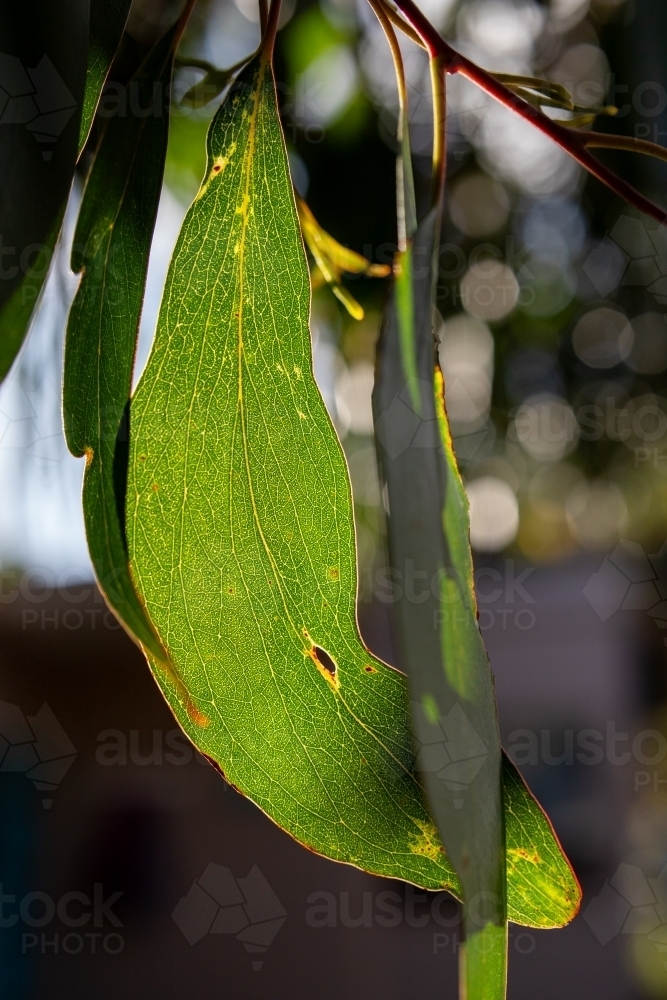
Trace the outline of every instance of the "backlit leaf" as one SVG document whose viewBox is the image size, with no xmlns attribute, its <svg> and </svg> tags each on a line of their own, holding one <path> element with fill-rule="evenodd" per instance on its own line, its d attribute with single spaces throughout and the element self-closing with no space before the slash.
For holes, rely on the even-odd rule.
<svg viewBox="0 0 667 1000">
<path fill-rule="evenodd" d="M 412 768 L 404 677 L 370 656 L 359 638 L 355 616 L 356 572 L 350 487 L 342 451 L 313 377 L 309 327 L 310 288 L 270 66 L 259 56 L 240 74 L 210 128 L 206 179 L 184 222 L 167 280 L 153 352 L 132 403 L 132 437 L 127 526 L 133 572 L 149 614 L 206 725 L 195 723 L 168 676 L 158 667 L 155 674 L 184 729 L 202 751 L 218 763 L 229 779 L 296 838 L 325 855 L 435 888 L 457 884 L 436 840 Z"/>
<path fill-rule="evenodd" d="M 211 125 L 205 181 L 184 222 L 167 280 L 154 348 L 132 403 L 132 431 L 127 503 L 127 532 L 133 574 L 146 608 L 199 715 L 195 715 L 172 676 L 152 661 L 155 676 L 184 731 L 233 783 L 297 840 L 328 857 L 432 889 L 448 888 L 460 896 L 460 884 L 443 852 L 415 773 L 406 678 L 368 653 L 359 636 L 355 614 L 356 566 L 350 486 L 343 454 L 313 377 L 309 322 L 309 280 L 270 67 L 259 55 L 238 77 Z M 565 873 L 545 860 L 543 876 L 554 897 L 561 899 Z M 510 792 L 516 816 L 535 815 L 522 783 Z M 520 869 L 520 893 L 510 897 L 510 914 L 519 921 L 530 872 Z M 515 849 L 533 852 L 527 824 L 517 824 Z M 554 906 L 546 919 L 562 924 L 568 913 Z"/>
<path fill-rule="evenodd" d="M 79 150 L 83 149 L 89 134 L 98 103 L 111 63 L 118 48 L 131 4 L 131 0 L 90 0 L 90 24 L 87 73 L 79 135 Z"/>
</svg>

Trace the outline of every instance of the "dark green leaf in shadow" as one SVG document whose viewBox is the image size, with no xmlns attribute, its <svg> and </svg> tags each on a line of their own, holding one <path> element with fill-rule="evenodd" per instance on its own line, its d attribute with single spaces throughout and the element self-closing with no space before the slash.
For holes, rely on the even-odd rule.
<svg viewBox="0 0 667 1000">
<path fill-rule="evenodd" d="M 492 678 L 477 623 L 468 534 L 467 502 L 455 459 L 445 411 L 442 376 L 436 362 L 433 328 L 433 253 L 437 229 L 435 209 L 420 225 L 413 243 L 398 257 L 396 285 L 388 306 L 379 347 L 373 405 L 380 464 L 388 490 L 390 562 L 402 589 L 395 611 L 402 665 L 408 673 L 420 770 L 432 811 L 454 866 L 463 881 L 468 933 L 467 986 L 470 996 L 504 996 L 505 975 L 504 839 L 507 853 L 507 917 L 517 922 L 540 927 L 561 926 L 578 912 L 580 889 L 549 823 L 511 763 L 506 760 L 501 784 L 501 761 Z"/>
<path fill-rule="evenodd" d="M 443 406 L 436 406 L 442 387 L 435 384 L 435 341 L 433 332 L 434 284 L 433 262 L 438 229 L 436 208 L 423 220 L 407 250 L 398 257 L 395 286 L 385 316 L 379 349 L 374 401 L 376 434 L 389 503 L 388 532 L 391 568 L 404 582 L 401 598 L 395 606 L 401 665 L 408 675 L 422 778 L 438 830 L 462 884 L 466 911 L 467 986 L 471 1000 L 504 996 L 506 936 L 505 853 L 500 748 L 492 678 L 477 622 L 468 536 L 467 503 L 453 454 Z M 443 732 L 447 740 L 446 754 L 441 752 Z M 479 980 L 485 981 L 487 992 L 479 993 Z"/>
<path fill-rule="evenodd" d="M 74 172 L 85 78 L 88 31 L 88 0 L 71 0 L 67 3 L 50 0 L 36 0 L 32 3 L 3 3 L 0 9 L 0 36 L 2 40 L 0 59 L 0 258 L 0 381 L 6 376 L 23 341 L 45 281 L 58 238 Z"/>
<path fill-rule="evenodd" d="M 83 149 L 89 134 L 103 87 L 113 59 L 119 45 L 131 4 L 131 0 L 90 0 L 90 19 L 88 63 L 79 137 L 79 150 Z"/>
</svg>

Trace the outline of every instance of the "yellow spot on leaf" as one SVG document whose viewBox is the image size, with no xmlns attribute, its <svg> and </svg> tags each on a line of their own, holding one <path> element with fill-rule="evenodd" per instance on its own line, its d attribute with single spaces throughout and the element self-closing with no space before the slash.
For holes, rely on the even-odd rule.
<svg viewBox="0 0 667 1000">
<path fill-rule="evenodd" d="M 409 839 L 409 848 L 412 853 L 426 857 L 433 861 L 438 861 L 444 850 L 440 842 L 435 825 L 431 821 L 427 821 L 412 819 L 421 831 L 421 834 L 413 834 Z"/>
<path fill-rule="evenodd" d="M 522 847 L 517 848 L 510 848 L 507 850 L 507 854 L 510 859 L 519 859 L 524 860 L 536 865 L 541 863 L 541 859 L 536 851 L 527 849 Z"/>
</svg>

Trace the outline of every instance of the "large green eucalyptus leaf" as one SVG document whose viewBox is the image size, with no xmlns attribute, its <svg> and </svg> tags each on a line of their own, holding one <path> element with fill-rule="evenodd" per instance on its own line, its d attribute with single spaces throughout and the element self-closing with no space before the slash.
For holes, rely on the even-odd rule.
<svg viewBox="0 0 667 1000">
<path fill-rule="evenodd" d="M 241 74 L 210 127 L 207 177 L 183 225 L 167 280 L 154 349 L 133 401 L 127 532 L 134 576 L 151 618 L 206 725 L 195 723 L 168 676 L 158 669 L 156 675 L 181 724 L 202 751 L 220 764 L 228 778 L 304 844 L 329 856 L 432 887 L 456 885 L 451 869 L 439 848 L 412 769 L 403 677 L 371 657 L 359 638 L 355 617 L 356 574 L 350 489 L 342 451 L 313 378 L 309 331 L 309 277 L 294 201 L 270 66 L 259 56 Z"/>
<path fill-rule="evenodd" d="M 162 183 L 168 136 L 168 108 L 160 116 L 130 114 L 110 118 L 88 178 L 75 234 L 71 269 L 83 276 L 70 312 L 66 341 L 64 388 L 64 422 L 68 446 L 75 456 L 87 455 L 82 502 L 89 548 L 101 590 L 131 635 L 163 662 L 167 658 L 137 596 L 130 577 L 124 531 L 124 509 L 128 447 L 127 407 L 131 389 L 132 372 L 150 249 Z M 174 29 L 170 30 L 152 50 L 130 86 L 136 88 L 139 107 L 149 106 L 155 85 L 167 93 L 172 75 Z"/>
<path fill-rule="evenodd" d="M 270 67 L 258 56 L 239 77 L 211 124 L 206 179 L 184 223 L 168 276 L 153 352 L 132 403 L 132 433 L 127 506 L 127 531 L 133 574 L 150 616 L 199 714 L 184 700 L 180 686 L 157 664 L 154 674 L 181 725 L 202 752 L 218 764 L 228 778 L 296 839 L 325 856 L 433 889 L 448 888 L 460 896 L 460 884 L 442 850 L 415 774 L 405 676 L 371 656 L 360 639 L 355 618 L 356 574 L 352 508 L 348 476 L 342 452 L 313 377 L 309 327 L 309 275 L 299 229 Z M 519 781 L 509 797 L 519 822 L 510 829 L 518 859 L 516 887 L 510 886 L 510 913 L 518 922 L 534 920 L 536 905 L 526 905 L 536 871 L 547 906 L 538 914 L 539 926 L 565 923 L 576 905 L 571 873 L 558 851 L 548 824 Z"/>
<path fill-rule="evenodd" d="M 439 212 L 434 208 L 421 224 L 405 252 L 398 255 L 396 282 L 386 311 L 378 352 L 378 368 L 374 391 L 374 416 L 380 459 L 389 499 L 388 537 L 391 568 L 405 584 L 395 607 L 401 666 L 408 676 L 421 772 L 433 816 L 449 857 L 463 885 L 466 932 L 466 985 L 470 1000 L 504 998 L 506 977 L 506 903 L 505 844 L 500 745 L 492 677 L 477 622 L 468 534 L 467 502 L 454 457 L 443 404 L 434 381 L 434 258 Z M 443 733 L 448 737 L 447 752 L 441 752 Z"/>
<path fill-rule="evenodd" d="M 88 63 L 79 137 L 79 150 L 83 149 L 89 134 L 98 103 L 111 63 L 118 48 L 131 4 L 131 0 L 90 0 L 90 21 Z"/>
<path fill-rule="evenodd" d="M 3 182 L 0 188 L 0 381 L 5 377 L 24 339 L 42 289 L 56 245 L 75 168 L 88 43 L 88 0 L 35 0 L 31 3 L 3 3 L 0 8 L 0 173 Z"/>
</svg>

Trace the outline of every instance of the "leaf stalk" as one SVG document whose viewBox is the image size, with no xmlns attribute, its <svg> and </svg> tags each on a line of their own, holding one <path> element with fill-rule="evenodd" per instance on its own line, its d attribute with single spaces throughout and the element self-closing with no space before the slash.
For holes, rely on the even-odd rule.
<svg viewBox="0 0 667 1000">
<path fill-rule="evenodd" d="M 370 5 L 374 11 L 386 36 L 393 59 L 398 91 L 399 111 L 397 137 L 400 148 L 400 154 L 397 158 L 396 169 L 397 191 L 397 221 L 399 250 L 403 252 L 417 228 L 416 206 L 410 146 L 409 127 L 409 112 L 407 86 L 402 55 L 397 37 L 388 15 L 388 5 L 382 0 L 369 0 Z"/>
<path fill-rule="evenodd" d="M 179 17 L 172 42 L 172 52 L 175 52 L 180 42 L 197 0 L 186 0 L 186 3 Z"/>
<path fill-rule="evenodd" d="M 281 0 L 271 0 L 271 5 L 268 14 L 266 28 L 262 34 L 261 48 L 264 58 L 270 61 L 272 60 L 281 6 Z"/>
</svg>

